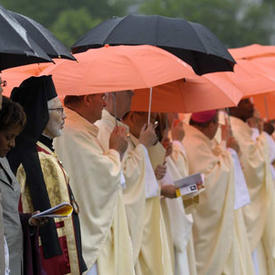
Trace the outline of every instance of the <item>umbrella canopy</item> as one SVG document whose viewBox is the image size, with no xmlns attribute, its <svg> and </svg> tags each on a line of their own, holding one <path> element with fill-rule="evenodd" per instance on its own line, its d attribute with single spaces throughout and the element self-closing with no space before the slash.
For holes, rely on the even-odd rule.
<svg viewBox="0 0 275 275">
<path fill-rule="evenodd" d="M 275 119 L 275 90 L 274 92 L 266 95 L 258 95 L 253 97 L 253 102 L 255 107 L 259 112 L 261 117 L 267 119 L 267 120 L 274 119 Z"/>
<path fill-rule="evenodd" d="M 170 112 L 189 113 L 223 108 L 232 106 L 236 106 L 242 97 L 242 92 L 237 89 L 230 81 L 224 81 L 221 83 L 213 83 L 203 76 L 197 76 L 196 78 L 190 79 L 179 80 L 158 86 L 153 88 L 151 111 L 154 112 Z M 140 90 L 136 90 L 132 100 L 132 104 L 131 109 L 134 111 L 140 111 L 147 112 L 149 102 L 148 89 L 144 89 Z"/>
<path fill-rule="evenodd" d="M 39 23 L 32 19 L 28 17 L 15 12 L 9 11 L 11 15 L 12 16 L 24 27 L 27 32 L 36 43 L 52 58 L 64 58 L 72 60 L 76 60 L 75 59 L 72 55 L 60 41 L 47 29 Z"/>
<path fill-rule="evenodd" d="M 7 96 L 9 97 L 11 92 L 14 87 L 18 87 L 23 81 L 24 80 L 32 76 L 38 76 L 44 69 L 50 65 L 50 63 L 39 63 L 35 64 L 31 64 L 8 69 L 4 70 L 1 74 L 1 78 L 6 81 L 6 85 L 3 89 L 3 95 Z"/>
<path fill-rule="evenodd" d="M 256 108 L 260 113 L 262 117 L 264 117 L 268 119 L 275 118 L 274 106 L 275 102 L 275 46 L 267 46 L 254 44 L 249 46 L 229 50 L 236 59 L 237 59 L 238 63 L 235 68 L 236 74 L 238 72 L 237 68 L 240 67 L 244 70 L 249 72 L 253 71 L 253 76 L 255 81 L 255 77 L 259 79 L 259 81 L 253 83 L 249 78 L 243 81 L 247 86 L 249 85 L 253 90 L 246 89 L 246 97 L 253 96 L 254 104 Z M 238 73 L 237 75 L 240 78 Z"/>
<path fill-rule="evenodd" d="M 243 97 L 245 98 L 260 94 L 266 94 L 275 91 L 275 82 L 262 73 L 259 67 L 252 64 L 250 60 L 238 60 L 238 63 L 235 65 L 234 72 L 222 72 L 207 74 L 203 76 L 207 78 L 212 82 L 217 83 L 221 83 L 224 81 L 229 81 L 239 89 L 243 92 Z"/>
<path fill-rule="evenodd" d="M 267 94 L 257 95 L 253 97 L 255 108 L 260 112 L 261 116 L 269 120 L 270 119 L 275 119 L 275 86 L 272 92 Z M 262 56 L 264 57 L 260 57 L 249 60 L 252 66 L 256 67 L 260 73 L 275 83 L 275 56 Z"/>
<path fill-rule="evenodd" d="M 9 68 L 27 64 L 42 62 L 50 62 L 52 61 L 50 57 L 33 41 L 26 31 L 10 14 L 10 13 L 1 6 L 0 7 L 0 27 L 1 31 L 0 50 L 0 71 Z"/>
<path fill-rule="evenodd" d="M 229 49 L 229 51 L 235 59 L 251 59 L 259 57 L 261 57 L 273 55 L 275 56 L 275 46 L 255 44 L 254 44 L 243 47 Z"/>
<path fill-rule="evenodd" d="M 65 60 L 61 60 L 55 65 L 51 65 L 44 70 L 41 74 L 43 75 L 52 74 L 56 89 L 60 96 L 69 95 L 83 95 L 88 94 L 127 90 L 132 90 L 142 88 L 148 88 L 186 77 L 189 78 L 197 77 L 190 66 L 170 53 L 159 48 L 147 45 L 140 46 L 123 46 L 105 47 L 97 49 L 93 49 L 74 55 L 79 62 L 73 62 Z"/>
<path fill-rule="evenodd" d="M 100 47 L 106 44 L 115 45 L 152 45 L 160 47 L 172 53 L 191 65 L 197 74 L 201 74 L 218 71 L 232 71 L 235 61 L 225 47 L 215 35 L 202 25 L 184 20 L 179 18 L 172 18 L 155 15 L 150 16 L 138 15 L 130 15 L 123 17 L 116 17 L 108 20 L 100 24 L 91 30 L 72 46 L 73 53 L 82 52 L 90 48 Z"/>
</svg>

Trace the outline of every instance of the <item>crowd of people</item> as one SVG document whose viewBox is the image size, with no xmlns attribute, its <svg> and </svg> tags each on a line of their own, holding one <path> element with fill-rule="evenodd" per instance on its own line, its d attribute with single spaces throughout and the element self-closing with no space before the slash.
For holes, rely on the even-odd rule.
<svg viewBox="0 0 275 275">
<path fill-rule="evenodd" d="M 176 113 L 150 113 L 131 111 L 131 101 L 134 93 L 130 90 L 100 94 L 89 94 L 81 96 L 67 95 L 62 103 L 59 99 L 51 76 L 29 77 L 12 91 L 10 98 L 3 96 L 0 120 L 0 274 L 21 275 L 45 275 L 81 274 L 96 275 L 275 275 L 275 269 L 275 158 L 275 143 L 273 139 L 274 125 L 270 122 L 264 124 L 257 114 L 250 99 L 242 99 L 238 106 L 230 108 L 228 112 L 213 110 L 190 114 L 190 119 L 183 122 Z M 181 195 L 174 182 L 195 173 L 202 173 L 204 188 L 191 195 Z M 65 218 L 33 218 L 33 213 L 45 210 L 63 202 L 69 202 L 73 208 L 72 216 Z"/>
</svg>

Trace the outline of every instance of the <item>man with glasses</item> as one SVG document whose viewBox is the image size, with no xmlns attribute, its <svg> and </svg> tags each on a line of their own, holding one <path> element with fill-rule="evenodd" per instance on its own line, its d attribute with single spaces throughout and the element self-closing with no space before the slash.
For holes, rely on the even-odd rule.
<svg viewBox="0 0 275 275">
<path fill-rule="evenodd" d="M 12 91 L 11 98 L 22 105 L 27 116 L 27 125 L 18 140 L 14 153 L 22 164 L 17 171 L 17 177 L 21 185 L 21 204 L 23 212 L 33 212 L 33 210 L 45 210 L 66 201 L 72 205 L 74 210 L 71 216 L 65 219 L 49 219 L 49 222 L 40 228 L 40 234 L 41 244 L 40 249 L 43 267 L 47 275 L 81 274 L 87 269 L 82 254 L 82 248 L 80 232 L 80 226 L 78 214 L 79 210 L 72 191 L 69 184 L 69 177 L 55 153 L 53 145 L 53 139 L 60 136 L 65 122 L 66 117 L 61 102 L 57 96 L 51 76 L 43 76 L 39 77 L 32 77 L 24 81 L 20 86 Z"/>
</svg>

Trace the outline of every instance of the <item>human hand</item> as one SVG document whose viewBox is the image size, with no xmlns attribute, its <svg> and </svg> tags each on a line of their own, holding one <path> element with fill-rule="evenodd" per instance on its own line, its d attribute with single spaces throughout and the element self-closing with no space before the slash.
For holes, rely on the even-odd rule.
<svg viewBox="0 0 275 275">
<path fill-rule="evenodd" d="M 183 126 L 183 122 L 177 119 L 174 119 L 172 125 L 171 130 L 172 140 L 176 140 L 181 142 L 183 139 L 185 135 L 184 129 Z"/>
<path fill-rule="evenodd" d="M 113 149 L 119 152 L 121 158 L 122 160 L 123 155 L 127 149 L 128 145 L 126 130 L 125 128 L 120 126 L 116 126 L 113 130 L 110 136 L 109 143 L 109 148 L 112 149 Z"/>
<path fill-rule="evenodd" d="M 159 180 L 160 180 L 165 176 L 167 168 L 165 164 L 161 164 L 163 165 L 158 165 L 155 170 L 154 173 L 155 171 L 155 175 L 158 181 Z"/>
<path fill-rule="evenodd" d="M 151 123 L 147 126 L 146 124 L 142 127 L 139 138 L 139 142 L 145 146 L 147 148 L 153 146 L 157 141 L 157 135 L 156 135 L 154 126 Z"/>
<path fill-rule="evenodd" d="M 166 184 L 168 185 L 162 185 L 161 188 L 161 195 L 165 197 L 170 198 L 172 199 L 177 197 L 176 192 L 176 188 L 175 186 L 171 184 Z"/>
<path fill-rule="evenodd" d="M 42 217 L 30 217 L 28 221 L 29 225 L 32 226 L 41 226 L 48 222 L 48 218 Z M 32 216 L 36 214 L 39 214 L 40 212 L 41 211 L 36 211 L 32 213 Z"/>
</svg>

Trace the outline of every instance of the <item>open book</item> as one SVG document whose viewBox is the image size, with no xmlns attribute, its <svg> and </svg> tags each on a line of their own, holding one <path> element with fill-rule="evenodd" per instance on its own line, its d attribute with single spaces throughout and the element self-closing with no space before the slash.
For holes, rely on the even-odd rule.
<svg viewBox="0 0 275 275">
<path fill-rule="evenodd" d="M 174 182 L 174 183 L 177 188 L 177 192 L 178 192 L 180 196 L 188 196 L 190 197 L 198 195 L 199 193 L 205 189 L 204 186 L 204 175 L 200 173 L 196 173 L 187 177 L 182 178 Z"/>
<path fill-rule="evenodd" d="M 42 217 L 57 218 L 63 218 L 71 216 L 71 215 L 73 211 L 73 207 L 67 202 L 63 202 L 55 206 L 37 214 L 36 214 L 31 217 L 38 218 Z"/>
</svg>

